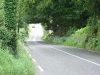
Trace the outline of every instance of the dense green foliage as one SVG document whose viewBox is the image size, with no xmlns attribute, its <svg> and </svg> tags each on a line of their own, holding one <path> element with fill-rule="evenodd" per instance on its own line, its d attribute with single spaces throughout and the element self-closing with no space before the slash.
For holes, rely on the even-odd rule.
<svg viewBox="0 0 100 75">
<path fill-rule="evenodd" d="M 85 9 L 83 4 L 84 2 L 77 3 L 76 1 L 72 0 L 42 0 L 40 1 L 36 0 L 33 6 L 31 4 L 31 7 L 35 7 L 32 9 L 36 11 L 32 11 L 36 13 L 33 15 L 33 19 L 35 18 L 37 21 L 35 21 L 36 22 L 40 22 L 44 25 L 46 30 L 52 30 L 54 35 L 60 36 L 64 36 L 70 27 L 76 26 L 78 28 L 84 27 L 87 20 L 89 16 L 88 11 Z M 34 23 L 34 21 L 33 21 L 32 22 Z"/>
<path fill-rule="evenodd" d="M 17 50 L 17 44 L 18 44 L 17 42 L 19 38 L 19 32 L 20 28 L 24 28 L 26 31 L 24 32 L 28 33 L 28 28 L 27 30 L 28 23 L 27 25 L 28 21 L 28 17 L 29 3 L 28 5 L 29 1 L 27 0 L 15 0 L 17 1 L 12 0 L 8 1 L 10 0 L 0 0 L 0 44 L 1 44 L 3 48 L 10 48 L 10 50 L 14 51 L 12 52 L 16 54 Z"/>
<path fill-rule="evenodd" d="M 0 75 L 33 75 L 33 68 L 32 63 L 25 52 L 19 45 L 19 40 L 23 42 L 28 33 L 28 27 L 27 29 L 28 23 L 42 23 L 47 33 L 45 36 L 45 40 L 50 42 L 48 43 L 52 43 L 61 44 L 67 45 L 84 48 L 95 50 L 100 50 L 100 6 L 100 0 L 0 0 Z M 49 32 L 50 29 L 52 32 L 51 34 L 47 32 Z M 13 53 L 14 55 L 11 54 Z"/>
<path fill-rule="evenodd" d="M 28 27 L 27 20 L 29 7 L 28 6 L 28 1 L 30 0 L 0 0 L 0 75 L 34 75 L 34 67 L 30 57 L 29 56 L 26 52 L 22 42 L 24 41 L 26 36 L 27 36 L 28 32 L 28 30 L 27 25 Z"/>
<path fill-rule="evenodd" d="M 47 36 L 46 40 L 50 41 L 48 42 L 63 43 L 65 40 L 66 42 L 66 44 L 69 45 L 81 47 L 95 50 L 99 50 L 100 48 L 100 38 L 99 40 L 100 34 L 100 25 L 99 21 L 100 15 L 100 1 L 98 0 L 42 0 L 40 1 L 36 0 L 35 4 L 37 4 L 34 7 L 36 11 L 34 17 L 35 18 L 37 18 L 37 21 L 42 23 L 47 31 L 50 30 L 54 31 L 53 32 Z M 84 32 L 82 33 L 81 34 L 81 29 Z M 76 38 L 76 39 L 72 39 L 72 38 Z M 77 38 L 78 42 L 76 41 Z M 77 32 L 78 30 L 79 34 Z M 82 37 L 83 39 L 80 38 Z M 74 27 L 74 31 L 73 29 Z M 83 37 L 84 35 L 84 39 Z M 67 42 L 66 40 L 67 38 Z"/>
<path fill-rule="evenodd" d="M 98 35 L 96 36 L 91 35 L 90 37 L 89 33 L 90 35 L 90 31 L 88 31 L 92 28 L 90 26 L 86 26 L 86 27 L 76 30 L 77 29 L 71 30 L 71 33 L 73 30 L 73 33 L 71 34 L 70 33 L 70 29 L 69 32 L 66 34 L 69 34 L 71 35 L 69 36 L 67 35 L 62 37 L 56 36 L 52 36 L 48 34 L 47 35 L 43 37 L 44 41 L 46 41 L 48 43 L 56 44 L 60 44 L 64 45 L 71 46 L 79 48 L 85 48 L 89 50 L 96 51 L 100 51 L 100 33 L 98 30 Z M 88 37 L 88 41 L 87 39 Z"/>
<path fill-rule="evenodd" d="M 16 54 L 17 44 L 17 32 L 16 34 L 17 30 L 17 26 L 16 15 L 17 4 L 17 0 L 15 1 L 16 0 L 12 0 L 8 1 L 10 0 L 5 0 L 4 3 L 4 7 L 5 15 L 4 13 L 5 19 L 5 26 L 9 33 L 12 33 L 12 36 L 10 40 L 8 41 L 10 42 L 7 42 L 8 47 L 10 47 Z"/>
</svg>

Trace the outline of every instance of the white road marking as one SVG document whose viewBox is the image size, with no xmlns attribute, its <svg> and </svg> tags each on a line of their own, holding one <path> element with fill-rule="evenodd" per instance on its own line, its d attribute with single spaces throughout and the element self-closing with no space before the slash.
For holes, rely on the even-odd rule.
<svg viewBox="0 0 100 75">
<path fill-rule="evenodd" d="M 31 59 L 34 60 L 32 61 L 36 63 L 37 61 L 35 59 Z"/>
<path fill-rule="evenodd" d="M 38 62 L 33 58 L 32 57 L 28 50 L 26 50 L 27 54 L 29 54 L 29 55 L 33 62 L 33 64 Z M 37 68 L 42 72 L 44 72 L 44 69 L 40 66 L 38 64 Z"/>
<path fill-rule="evenodd" d="M 32 59 L 33 63 L 35 62 L 36 64 L 36 60 L 32 58 L 32 57 L 28 50 L 25 48 L 26 51 L 30 58 Z"/>
<path fill-rule="evenodd" d="M 60 49 L 49 46 L 51 48 L 61 52 L 69 55 L 74 57 L 88 62 L 96 65 L 100 67 L 100 64 L 92 61 L 90 60 L 88 60 L 84 58 L 78 56 L 64 51 Z"/>
<path fill-rule="evenodd" d="M 44 69 L 40 66 L 38 64 L 38 69 L 42 72 L 44 72 Z"/>
</svg>

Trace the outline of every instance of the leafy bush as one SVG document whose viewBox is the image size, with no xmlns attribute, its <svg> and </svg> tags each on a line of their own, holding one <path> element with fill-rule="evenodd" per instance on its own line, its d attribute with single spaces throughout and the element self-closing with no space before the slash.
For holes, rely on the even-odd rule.
<svg viewBox="0 0 100 75">
<path fill-rule="evenodd" d="M 46 41 L 47 43 L 58 44 L 63 44 L 64 40 L 65 42 L 66 37 L 62 37 L 50 35 L 46 36 L 44 39 L 43 37 L 44 41 Z"/>
<path fill-rule="evenodd" d="M 74 33 L 77 29 L 76 27 L 69 27 L 68 32 L 67 30 L 66 36 L 69 36 Z"/>
<path fill-rule="evenodd" d="M 44 39 L 46 40 L 44 41 L 50 42 L 48 43 L 60 44 L 72 46 L 80 48 L 85 48 L 93 50 L 100 50 L 100 33 L 98 28 L 98 31 L 97 36 L 92 35 L 90 36 L 89 37 L 90 34 L 88 33 L 92 33 L 90 31 L 91 26 L 86 26 L 86 27 L 79 29 L 72 34 L 69 35 L 71 36 L 60 37 L 54 36 L 50 36 L 50 35 Z M 87 36 L 89 38 L 87 41 Z"/>
<path fill-rule="evenodd" d="M 88 33 L 89 26 L 87 26 L 87 27 L 79 29 L 69 37 L 69 40 L 68 38 L 64 44 L 67 45 L 65 44 L 78 47 L 84 48 L 84 44 L 87 36 L 87 31 Z M 70 41 L 70 42 L 69 43 L 69 41 Z"/>
<path fill-rule="evenodd" d="M 20 39 L 23 43 L 28 36 L 28 33 L 27 32 L 24 28 L 20 28 L 19 33 L 19 41 Z"/>
</svg>

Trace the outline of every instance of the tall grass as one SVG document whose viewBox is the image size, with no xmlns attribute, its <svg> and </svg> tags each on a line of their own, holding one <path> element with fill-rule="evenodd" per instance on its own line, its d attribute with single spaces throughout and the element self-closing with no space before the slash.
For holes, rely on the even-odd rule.
<svg viewBox="0 0 100 75">
<path fill-rule="evenodd" d="M 33 64 L 31 60 L 25 50 L 22 46 L 23 45 L 19 45 L 18 48 L 18 54 L 15 56 L 10 53 L 9 50 L 4 50 L 0 48 L 0 75 L 34 75 L 34 71 L 35 72 Z"/>
<path fill-rule="evenodd" d="M 65 40 L 64 45 L 68 45 L 73 46 L 84 48 L 85 46 L 85 40 L 86 40 L 89 28 L 89 26 L 79 29 L 72 34 L 70 34 L 72 35 L 67 38 L 69 39 L 66 39 L 66 42 Z"/>
<path fill-rule="evenodd" d="M 10 49 L 11 48 L 9 48 L 6 46 L 3 47 L 5 48 L 2 47 L 1 42 L 3 40 L 0 40 L 0 75 L 34 75 L 35 71 L 34 66 L 32 62 L 32 60 L 27 53 L 22 43 L 22 41 L 23 43 L 25 39 L 27 35 L 27 34 L 24 28 L 23 28 L 21 29 L 20 30 L 18 39 L 18 43 L 17 54 L 15 55 L 13 55 Z M 6 36 L 7 41 L 8 39 L 8 37 Z M 5 32 L 6 34 L 8 33 L 6 32 Z M 3 38 L 5 38 L 4 36 Z"/>
</svg>

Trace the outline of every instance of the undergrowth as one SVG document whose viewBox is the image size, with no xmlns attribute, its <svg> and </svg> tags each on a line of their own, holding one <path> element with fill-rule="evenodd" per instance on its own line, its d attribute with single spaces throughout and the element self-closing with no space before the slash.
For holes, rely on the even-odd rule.
<svg viewBox="0 0 100 75">
<path fill-rule="evenodd" d="M 22 46 L 23 45 L 19 45 L 18 48 L 18 54 L 15 56 L 10 53 L 9 50 L 4 50 L 0 48 L 0 75 L 34 75 L 34 71 L 35 73 L 34 68 L 34 67 L 32 62 L 25 50 Z"/>
<path fill-rule="evenodd" d="M 3 46 L 5 47 L 3 49 L 1 42 L 2 42 L 4 41 L 0 40 L 1 41 L 0 44 L 0 75 L 34 75 L 35 71 L 34 66 L 32 62 L 32 60 L 27 53 L 22 43 L 25 39 L 25 38 L 27 35 L 24 29 L 21 29 L 20 33 L 19 34 L 18 43 L 17 54 L 15 55 L 13 55 L 9 47 L 8 49 L 7 46 Z M 6 36 L 7 41 L 8 40 L 10 39 L 7 39 L 7 36 L 9 34 L 5 33 L 8 34 L 6 35 L 3 36 L 4 39 L 6 38 L 4 36 Z"/>
<path fill-rule="evenodd" d="M 68 33 L 69 36 L 65 35 L 67 36 L 61 37 L 49 35 L 48 36 L 44 38 L 44 42 L 45 41 L 49 43 L 56 44 L 60 44 L 64 45 L 71 46 L 79 48 L 84 48 L 88 49 L 92 51 L 100 51 L 100 32 L 98 28 L 98 31 L 97 36 L 93 37 L 92 36 L 94 35 L 90 36 L 88 35 L 91 33 L 89 33 L 91 26 L 86 26 L 86 27 L 79 29 L 75 31 L 73 31 L 75 32 L 69 35 Z M 89 38 L 87 41 L 87 37 L 89 36 Z"/>
</svg>

